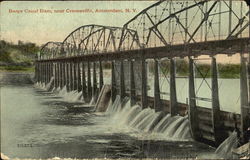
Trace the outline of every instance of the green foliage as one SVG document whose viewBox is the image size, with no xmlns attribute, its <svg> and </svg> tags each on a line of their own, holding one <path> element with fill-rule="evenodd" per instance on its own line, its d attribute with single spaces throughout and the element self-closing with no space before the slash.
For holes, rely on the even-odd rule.
<svg viewBox="0 0 250 160">
<path fill-rule="evenodd" d="M 111 69 L 111 63 L 107 62 L 106 62 L 104 63 L 103 64 L 103 68 L 106 69 Z"/>
<path fill-rule="evenodd" d="M 8 62 L 9 63 L 13 62 L 13 61 L 10 56 L 10 53 L 6 51 L 1 48 L 0 49 L 0 61 Z"/>
<path fill-rule="evenodd" d="M 29 67 L 21 66 L 0 66 L 0 72 L 1 70 L 4 71 L 21 71 L 30 72 L 34 72 L 34 67 L 33 66 Z"/>
<path fill-rule="evenodd" d="M 240 76 L 240 65 L 238 64 L 220 64 L 219 63 L 218 68 L 220 75 L 221 78 L 239 78 Z"/>
<path fill-rule="evenodd" d="M 196 77 L 200 78 L 203 77 L 211 77 L 211 65 L 209 64 L 195 64 L 195 67 L 196 71 L 195 69 Z"/>
<path fill-rule="evenodd" d="M 218 70 L 218 77 L 221 78 L 239 78 L 240 70 L 240 64 L 218 64 L 217 68 Z M 209 64 L 199 63 L 195 63 L 194 70 L 195 68 L 195 77 L 200 78 L 204 76 L 206 76 L 206 78 L 211 78 L 211 65 Z M 189 65 L 187 60 L 183 59 L 177 59 L 176 62 L 176 72 L 177 76 L 188 76 L 189 70 Z M 161 61 L 161 68 L 164 74 L 168 74 L 170 65 L 169 60 L 163 60 L 165 61 Z M 148 63 L 149 67 L 149 72 L 154 73 L 154 63 L 155 62 L 151 61 Z"/>
<path fill-rule="evenodd" d="M 180 59 L 176 60 L 176 72 L 177 72 L 179 76 L 187 76 L 188 71 L 189 72 L 188 68 L 189 66 L 187 61 L 183 59 Z"/>
<path fill-rule="evenodd" d="M 3 41 L 5 40 L 0 40 L 0 62 L 4 63 L 17 65 L 18 64 L 27 65 L 31 65 L 34 60 L 35 60 L 37 52 L 39 51 L 39 47 L 34 43 L 30 43 L 30 42 L 25 43 L 21 41 L 18 42 L 18 44 L 14 44 L 9 42 Z"/>
</svg>

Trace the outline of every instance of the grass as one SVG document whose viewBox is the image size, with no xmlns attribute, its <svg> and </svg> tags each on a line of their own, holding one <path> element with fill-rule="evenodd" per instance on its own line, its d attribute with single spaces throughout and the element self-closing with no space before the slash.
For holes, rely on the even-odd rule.
<svg viewBox="0 0 250 160">
<path fill-rule="evenodd" d="M 0 71 L 11 72 L 34 72 L 34 66 L 0 66 Z"/>
</svg>

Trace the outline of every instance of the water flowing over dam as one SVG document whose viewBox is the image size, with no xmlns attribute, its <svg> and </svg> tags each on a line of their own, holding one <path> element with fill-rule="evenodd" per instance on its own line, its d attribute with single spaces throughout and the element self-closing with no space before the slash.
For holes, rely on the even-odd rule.
<svg viewBox="0 0 250 160">
<path fill-rule="evenodd" d="M 89 158 L 240 158 L 232 153 L 233 149 L 248 142 L 247 130 L 250 126 L 250 30 L 250 18 L 249 6 L 242 1 L 239 5 L 232 5 L 238 2 L 217 0 L 211 1 L 205 0 L 197 1 L 159 1 L 144 9 L 123 25 L 119 27 L 90 24 L 85 24 L 75 29 L 61 42 L 48 42 L 42 47 L 35 63 L 34 88 L 29 86 L 23 96 L 29 96 L 36 97 L 36 101 L 32 101 L 36 107 L 29 120 L 25 118 L 19 122 L 11 115 L 7 116 L 13 124 L 24 127 L 24 133 L 16 133 L 15 137 L 21 142 L 21 137 L 26 141 L 37 145 L 38 147 L 24 149 L 28 154 L 10 151 L 11 146 L 2 152 L 23 157 L 35 157 L 34 151 L 42 158 L 54 157 Z M 223 69 L 224 61 L 231 60 L 233 56 L 238 57 L 237 77 L 222 77 L 227 73 Z M 7 94 L 5 98 L 11 104 L 10 108 L 15 108 L 16 104 L 11 103 L 11 96 Z M 12 92 L 11 88 L 5 87 L 6 92 Z M 3 134 L 13 134 L 10 129 Z M 6 140 L 5 145 L 10 144 L 12 140 Z M 24 121 L 33 122 L 23 126 Z M 39 150 L 39 144 L 45 148 Z M 42 134 L 40 138 L 37 133 Z M 50 153 L 45 156 L 45 152 Z"/>
<path fill-rule="evenodd" d="M 42 47 L 39 58 L 36 62 L 36 81 L 45 84 L 52 83 L 55 88 L 64 88 L 63 92 L 67 91 L 73 94 L 77 91 L 80 93 L 69 99 L 79 98 L 81 91 L 83 101 L 97 110 L 110 113 L 116 123 L 121 122 L 134 129 L 152 133 L 159 133 L 164 137 L 180 139 L 190 139 L 214 146 L 218 146 L 231 135 L 234 130 L 240 131 L 238 137 L 240 145 L 248 142 L 246 131 L 250 125 L 250 112 L 249 101 L 250 97 L 249 76 L 250 57 L 249 26 L 249 6 L 245 3 L 233 8 L 233 2 L 209 1 L 189 2 L 159 1 L 143 10 L 121 27 L 106 26 L 93 24 L 81 26 L 73 31 L 61 42 L 48 42 Z M 227 80 L 221 80 L 220 74 L 221 70 L 217 61 L 219 55 L 229 58 L 238 54 L 240 67 L 238 71 L 239 77 L 238 86 L 232 95 L 228 90 L 228 86 L 224 87 Z M 230 20 L 224 22 L 229 24 L 227 30 L 221 23 L 223 17 Z M 205 69 L 200 66 L 205 62 L 211 65 Z M 103 67 L 110 70 L 103 75 Z M 203 16 L 196 16 L 197 11 Z M 118 115 L 119 119 L 115 119 Z"/>
<path fill-rule="evenodd" d="M 130 106 L 130 102 L 129 97 L 120 102 L 120 96 L 117 95 L 114 104 L 110 101 L 105 112 L 95 112 L 96 108 L 88 106 L 83 100 L 82 93 L 77 91 L 66 91 L 66 87 L 58 88 L 51 87 L 53 83 L 37 83 L 33 86 L 25 84 L 24 86 L 8 85 L 1 88 L 2 102 L 3 119 L 8 120 L 3 127 L 2 135 L 8 135 L 16 139 L 4 139 L 2 152 L 12 158 L 18 157 L 21 158 L 47 158 L 56 157 L 65 158 L 69 157 L 80 158 L 154 158 L 197 158 L 220 158 L 232 157 L 230 150 L 235 147 L 236 139 L 235 133 L 222 144 L 217 150 L 207 145 L 195 142 L 191 135 L 188 116 L 173 116 L 161 112 L 157 112 L 153 109 L 149 108 L 144 109 L 138 105 Z M 16 144 L 32 144 L 34 147 L 29 147 L 19 148 Z M 19 112 L 14 112 L 11 110 L 19 110 Z M 77 110 L 80 106 L 81 110 Z M 10 125 L 14 127 L 7 127 Z"/>
</svg>

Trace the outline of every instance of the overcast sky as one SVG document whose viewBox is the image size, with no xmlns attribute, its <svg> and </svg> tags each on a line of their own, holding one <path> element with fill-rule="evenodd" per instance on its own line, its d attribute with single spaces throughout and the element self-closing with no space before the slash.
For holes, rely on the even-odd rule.
<svg viewBox="0 0 250 160">
<path fill-rule="evenodd" d="M 104 1 L 106 2 L 101 1 L 93 2 L 85 1 L 81 2 L 63 1 L 59 2 L 55 1 L 31 2 L 26 2 L 6 1 L 1 3 L 1 39 L 11 41 L 15 43 L 18 40 L 34 42 L 40 45 L 45 43 L 48 41 L 61 41 L 72 31 L 80 26 L 90 24 L 96 24 L 112 26 L 121 26 L 143 9 L 156 2 L 154 1 L 147 1 L 139 2 L 131 1 L 133 2 L 123 1 Z M 69 9 L 76 10 L 92 9 L 94 11 L 97 9 L 123 9 L 121 10 L 130 9 L 132 12 L 126 13 L 103 13 L 105 12 L 97 13 L 23 13 L 10 13 L 10 10 L 27 10 L 25 9 L 32 10 L 42 9 L 49 10 L 55 10 L 60 9 L 65 10 Z M 133 12 L 132 9 L 137 9 Z"/>
<path fill-rule="evenodd" d="M 0 39 L 10 41 L 15 43 L 19 40 L 26 42 L 32 42 L 36 43 L 40 45 L 44 44 L 49 41 L 56 41 L 60 42 L 75 29 L 81 26 L 91 24 L 96 24 L 110 26 L 116 26 L 120 27 L 129 20 L 145 8 L 155 3 L 157 1 L 59 1 L 38 1 L 40 2 L 32 1 L 19 1 L 5 1 L 0 3 L 1 4 L 0 13 L 0 27 L 1 35 Z M 94 11 L 97 9 L 110 9 L 123 10 L 128 9 L 132 12 L 126 13 L 128 12 L 106 13 L 102 12 L 98 13 L 65 13 L 36 13 L 35 11 L 40 9 L 47 10 L 65 10 L 84 10 L 91 9 Z M 233 63 L 239 62 L 239 56 L 230 57 L 228 62 Z M 35 13 L 25 13 L 25 11 L 31 11 L 35 12 Z M 223 23 L 227 24 L 227 17 Z M 218 58 L 223 62 L 225 58 Z M 21 14 L 20 10 L 24 11 Z M 227 25 L 224 26 L 228 29 Z M 239 4 L 233 6 L 239 6 Z"/>
</svg>

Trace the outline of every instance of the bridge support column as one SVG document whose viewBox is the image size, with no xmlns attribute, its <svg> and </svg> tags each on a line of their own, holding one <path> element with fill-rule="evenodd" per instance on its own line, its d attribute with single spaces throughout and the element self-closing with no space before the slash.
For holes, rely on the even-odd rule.
<svg viewBox="0 0 250 160">
<path fill-rule="evenodd" d="M 44 62 L 44 81 L 45 85 L 46 85 L 48 81 L 48 78 L 47 73 L 48 75 L 47 66 L 47 62 Z"/>
<path fill-rule="evenodd" d="M 198 114 L 196 104 L 195 86 L 194 83 L 194 75 L 193 60 L 190 56 L 189 58 L 189 110 L 188 110 L 190 126 L 192 135 L 195 140 L 199 140 L 201 138 L 198 123 L 199 123 L 198 118 Z"/>
<path fill-rule="evenodd" d="M 61 82 L 60 75 L 60 64 L 61 63 L 57 62 L 57 74 L 58 72 L 57 76 L 58 74 L 57 81 L 57 87 L 60 87 L 60 80 Z"/>
<path fill-rule="evenodd" d="M 89 60 L 87 63 L 87 82 L 88 86 L 87 84 L 88 96 L 88 102 L 91 100 L 92 96 L 92 92 L 91 79 L 90 64 Z"/>
<path fill-rule="evenodd" d="M 39 82 L 40 79 L 39 78 L 40 73 L 39 68 L 39 64 L 40 63 L 36 62 L 36 82 Z"/>
<path fill-rule="evenodd" d="M 70 89 L 69 80 L 69 63 L 67 62 L 65 63 L 66 67 L 66 89 L 68 93 Z"/>
<path fill-rule="evenodd" d="M 102 65 L 102 61 L 99 61 L 99 94 L 101 90 L 103 86 L 104 81 L 103 83 L 103 72 Z"/>
<path fill-rule="evenodd" d="M 47 81 L 46 77 L 47 79 L 46 74 L 46 62 L 43 62 L 43 74 L 44 80 L 43 81 L 46 86 L 46 82 Z"/>
<path fill-rule="evenodd" d="M 44 71 L 44 63 L 43 61 L 41 67 L 42 65 L 41 69 L 42 67 L 42 83 L 44 83 L 45 79 L 45 78 L 44 74 L 45 76 Z"/>
<path fill-rule="evenodd" d="M 47 66 L 47 62 L 44 62 L 44 72 L 45 80 L 44 78 L 45 84 L 45 86 L 48 82 L 48 73 Z"/>
<path fill-rule="evenodd" d="M 111 99 L 113 103 L 115 101 L 117 92 L 116 87 L 117 83 L 116 85 L 115 71 L 114 61 L 112 61 L 111 64 L 112 67 L 110 68 L 112 68 L 111 73 L 112 71 L 111 76 Z"/>
<path fill-rule="evenodd" d="M 141 75 L 142 75 L 141 79 L 142 77 L 141 82 L 142 87 L 141 89 L 142 93 L 141 94 L 141 100 L 142 108 L 146 108 L 148 106 L 147 95 L 147 77 L 146 66 L 146 62 L 144 56 L 141 61 L 141 70 L 142 68 L 141 73 L 142 71 Z"/>
<path fill-rule="evenodd" d="M 47 62 L 47 78 L 48 76 L 47 82 L 49 83 L 51 78 L 50 75 L 50 62 Z"/>
<path fill-rule="evenodd" d="M 58 63 L 60 64 L 60 87 L 62 90 L 63 86 L 63 80 L 64 82 L 63 75 L 63 63 L 62 62 Z"/>
<path fill-rule="evenodd" d="M 82 93 L 84 101 L 86 101 L 87 97 L 87 88 L 86 84 L 85 69 L 85 65 L 83 61 L 82 63 Z"/>
<path fill-rule="evenodd" d="M 61 78 L 61 90 L 64 86 L 64 80 L 65 82 L 64 75 L 64 69 L 63 62 L 60 62 Z"/>
<path fill-rule="evenodd" d="M 50 78 L 52 78 L 53 77 L 54 79 L 53 74 L 53 62 L 50 62 Z"/>
<path fill-rule="evenodd" d="M 51 82 L 50 81 L 50 62 L 47 62 L 47 83 Z"/>
<path fill-rule="evenodd" d="M 57 62 L 57 77 L 58 75 L 57 80 L 57 87 L 60 87 L 60 62 Z"/>
<path fill-rule="evenodd" d="M 39 64 L 42 66 L 40 66 L 41 70 L 41 83 L 45 82 L 44 81 L 44 74 L 43 76 L 44 72 L 43 63 Z"/>
<path fill-rule="evenodd" d="M 49 62 L 49 80 L 50 82 L 53 76 L 52 62 Z"/>
<path fill-rule="evenodd" d="M 47 62 L 44 62 L 44 82 L 46 86 L 47 82 L 47 77 L 48 79 L 47 75 L 48 71 L 47 73 Z"/>
<path fill-rule="evenodd" d="M 54 77 L 55 79 L 54 72 L 54 63 L 52 61 L 50 65 L 51 69 L 51 77 L 53 77 L 53 85 L 55 80 Z"/>
<path fill-rule="evenodd" d="M 35 80 L 37 83 L 37 73 L 38 69 L 37 66 L 37 62 L 35 62 Z"/>
<path fill-rule="evenodd" d="M 44 62 L 44 81 L 46 86 L 47 82 L 47 77 L 48 79 L 47 74 L 47 62 Z"/>
<path fill-rule="evenodd" d="M 44 63 L 40 63 L 40 71 L 41 69 L 40 74 L 41 82 L 42 84 L 44 79 L 42 78 L 44 78 L 43 73 L 44 75 L 43 64 Z"/>
<path fill-rule="evenodd" d="M 58 86 L 57 82 L 58 78 L 57 74 L 58 76 L 57 67 L 57 63 L 54 63 L 54 68 L 55 80 L 54 85 L 55 83 L 55 88 L 59 87 Z"/>
<path fill-rule="evenodd" d="M 39 62 L 39 81 L 41 84 L 42 80 L 42 64 L 43 63 Z"/>
<path fill-rule="evenodd" d="M 45 64 L 41 63 L 41 82 L 44 83 L 44 65 Z"/>
<path fill-rule="evenodd" d="M 39 82 L 40 80 L 40 63 L 38 62 L 36 62 L 36 81 Z"/>
<path fill-rule="evenodd" d="M 43 62 L 43 83 L 46 84 L 46 62 Z"/>
<path fill-rule="evenodd" d="M 54 74 L 55 78 L 54 85 L 56 89 L 57 87 L 57 77 L 58 79 L 57 74 L 58 74 L 57 71 L 57 65 L 58 64 L 54 63 Z"/>
<path fill-rule="evenodd" d="M 214 57 L 212 57 L 211 67 L 212 75 L 211 83 L 212 85 L 212 122 L 214 133 L 214 135 L 215 141 L 218 145 L 222 143 L 224 139 L 224 136 L 222 135 L 225 135 L 223 131 L 223 123 L 220 118 L 220 110 L 219 95 L 218 80 L 217 73 L 217 69 L 216 58 Z"/>
<path fill-rule="evenodd" d="M 75 89 L 75 68 L 73 60 L 71 63 L 72 77 L 72 79 L 71 84 L 72 82 L 71 90 L 74 91 Z"/>
<path fill-rule="evenodd" d="M 54 77 L 53 84 L 54 88 L 56 88 L 56 80 L 55 67 L 55 63 L 53 61 L 51 65 L 52 65 L 52 76 Z"/>
<path fill-rule="evenodd" d="M 95 100 L 97 93 L 97 83 L 96 70 L 96 62 L 93 62 L 93 89 L 92 87 L 93 91 L 92 90 L 93 95 L 92 95 L 94 99 L 95 102 L 96 98 Z"/>
<path fill-rule="evenodd" d="M 57 63 L 55 62 L 54 66 L 55 78 L 55 88 L 59 87 L 58 86 L 57 82 L 58 78 L 57 74 L 58 75 L 57 67 Z"/>
<path fill-rule="evenodd" d="M 156 112 L 163 111 L 162 104 L 161 105 L 160 93 L 159 82 L 159 78 L 158 65 L 158 61 L 156 58 L 154 61 L 154 107 Z"/>
<path fill-rule="evenodd" d="M 250 49 L 248 49 L 248 102 L 249 106 L 250 107 Z M 250 25 L 248 25 L 249 31 L 249 38 L 250 36 Z M 249 20 L 250 18 L 250 14 L 248 14 L 249 16 Z M 249 9 L 250 11 L 250 7 L 249 5 Z M 250 108 L 249 107 L 249 110 L 250 110 Z"/>
<path fill-rule="evenodd" d="M 49 80 L 50 82 L 53 76 L 52 62 L 49 62 Z"/>
<path fill-rule="evenodd" d="M 44 65 L 45 69 L 44 67 L 45 71 L 45 84 L 48 84 L 48 78 L 49 80 L 48 73 L 48 62 L 43 63 L 46 65 Z"/>
<path fill-rule="evenodd" d="M 120 63 L 120 100 L 122 101 L 124 99 L 125 95 L 125 89 L 124 74 L 124 67 L 123 60 L 121 60 Z"/>
<path fill-rule="evenodd" d="M 75 62 L 73 62 L 73 78 L 74 76 L 73 80 L 74 84 L 73 82 L 73 90 L 77 90 L 77 84 L 78 86 L 77 81 L 77 63 Z"/>
<path fill-rule="evenodd" d="M 170 60 L 170 112 L 172 116 L 177 115 L 179 112 L 179 107 L 177 101 L 176 90 L 176 86 L 175 71 L 175 61 L 172 57 Z"/>
<path fill-rule="evenodd" d="M 81 75 L 80 66 L 80 62 L 78 62 L 77 65 L 77 82 L 78 92 L 81 92 L 82 87 L 81 84 Z"/>
<path fill-rule="evenodd" d="M 73 68 L 73 63 L 71 62 L 69 62 L 69 84 L 70 88 L 69 86 L 70 90 L 71 92 L 73 89 L 73 70 L 72 72 Z"/>
<path fill-rule="evenodd" d="M 53 63 L 51 62 L 49 63 L 50 71 L 50 81 L 52 79 L 53 75 Z M 52 82 L 53 84 L 53 79 Z"/>
<path fill-rule="evenodd" d="M 132 59 L 130 61 L 130 105 L 132 106 L 136 104 L 136 90 L 135 86 L 134 73 L 134 65 L 133 65 L 134 63 Z"/>
<path fill-rule="evenodd" d="M 67 78 L 66 75 L 67 77 L 66 73 L 67 75 L 66 68 L 66 64 L 68 63 L 64 62 L 63 63 L 63 74 L 64 76 L 63 77 L 64 81 L 63 86 L 67 87 L 66 86 L 67 82 L 66 81 Z"/>
<path fill-rule="evenodd" d="M 46 62 L 46 83 L 49 83 L 50 79 L 50 75 L 49 70 L 50 69 L 49 66 L 49 62 Z"/>
<path fill-rule="evenodd" d="M 245 142 L 247 141 L 245 133 L 250 124 L 249 125 L 250 117 L 250 110 L 248 102 L 248 90 L 247 81 L 246 58 L 243 57 L 243 52 L 241 54 L 241 59 L 240 76 L 240 86 L 241 108 L 241 133 L 244 133 L 241 135 L 242 137 L 243 142 Z M 243 47 L 242 50 L 243 51 Z"/>
<path fill-rule="evenodd" d="M 40 82 L 43 83 L 43 63 L 40 63 Z"/>
</svg>

